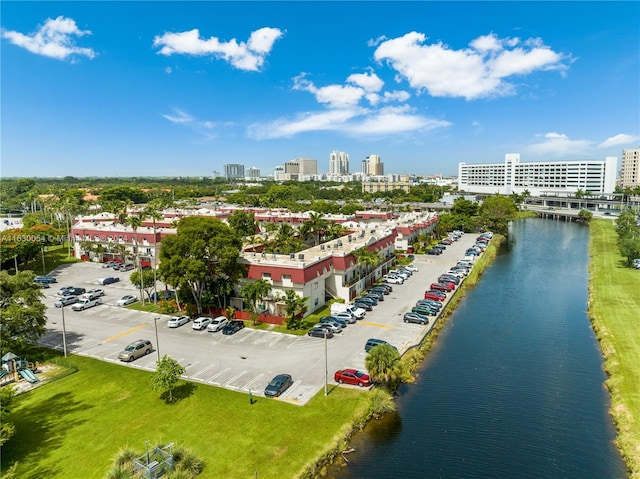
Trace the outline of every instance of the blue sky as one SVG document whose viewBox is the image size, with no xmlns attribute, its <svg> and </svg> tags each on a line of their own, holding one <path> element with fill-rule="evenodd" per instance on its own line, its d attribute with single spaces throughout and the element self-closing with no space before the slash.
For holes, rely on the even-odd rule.
<svg viewBox="0 0 640 479">
<path fill-rule="evenodd" d="M 317 159 L 319 172 L 327 172 L 330 151 L 344 151 L 350 156 L 350 171 L 359 171 L 362 158 L 380 154 L 387 173 L 456 175 L 458 163 L 503 162 L 505 153 L 520 153 L 522 161 L 620 158 L 622 149 L 640 146 L 640 2 L 59 2 L 1 1 L 1 176 L 210 176 L 214 170 L 222 173 L 225 162 L 258 167 L 264 177 L 276 166 L 299 157 Z"/>
</svg>

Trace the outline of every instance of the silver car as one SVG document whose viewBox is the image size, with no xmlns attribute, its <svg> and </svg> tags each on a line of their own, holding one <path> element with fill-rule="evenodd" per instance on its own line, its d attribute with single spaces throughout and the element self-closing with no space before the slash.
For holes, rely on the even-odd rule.
<svg viewBox="0 0 640 479">
<path fill-rule="evenodd" d="M 210 332 L 217 332 L 221 330 L 229 323 L 228 319 L 224 316 L 219 316 L 217 317 L 212 319 L 210 323 L 207 327 L 207 331 Z"/>
<path fill-rule="evenodd" d="M 75 303 L 79 300 L 77 296 L 68 295 L 60 298 L 56 301 L 54 302 L 54 306 L 57 308 L 61 308 L 64 306 L 70 305 Z"/>
<path fill-rule="evenodd" d="M 145 340 L 141 339 L 133 342 L 126 346 L 123 351 L 118 354 L 118 359 L 126 362 L 130 362 L 140 357 L 148 354 L 152 352 L 153 348 L 152 344 L 149 340 Z"/>
<path fill-rule="evenodd" d="M 169 319 L 168 324 L 167 324 L 169 328 L 176 328 L 185 324 L 186 324 L 192 320 L 189 316 L 174 316 Z"/>
</svg>

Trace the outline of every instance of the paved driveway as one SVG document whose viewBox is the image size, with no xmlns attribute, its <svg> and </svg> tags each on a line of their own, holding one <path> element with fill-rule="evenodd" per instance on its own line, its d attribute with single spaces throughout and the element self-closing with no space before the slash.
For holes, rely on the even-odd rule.
<svg viewBox="0 0 640 479">
<path fill-rule="evenodd" d="M 46 346 L 62 350 L 62 309 L 53 306 L 58 289 L 64 285 L 87 288 L 100 287 L 106 290 L 102 305 L 78 312 L 63 308 L 68 352 L 153 372 L 158 355 L 168 354 L 186 368 L 184 379 L 260 395 L 273 376 L 284 372 L 292 375 L 295 383 L 278 399 L 296 404 L 304 404 L 325 386 L 325 369 L 330 387 L 334 387 L 333 374 L 337 369 L 349 367 L 365 369 L 365 341 L 371 337 L 383 339 L 398 347 L 402 354 L 411 346 L 418 344 L 433 325 L 405 324 L 402 319 L 403 314 L 411 309 L 431 283 L 464 255 L 464 251 L 475 242 L 476 235 L 466 234 L 439 256 L 416 255 L 415 264 L 420 269 L 402 285 L 393 285 L 393 291 L 360 321 L 325 342 L 321 339 L 246 328 L 230 336 L 191 329 L 191 323 L 172 329 L 167 327 L 168 316 L 136 311 L 115 306 L 115 300 L 126 294 L 139 295 L 128 280 L 129 274 L 102 269 L 100 264 L 80 263 L 59 268 L 55 273 L 58 283 L 45 291 L 49 328 L 40 342 Z M 116 356 L 127 344 L 136 339 L 150 339 L 155 346 L 154 352 L 131 363 L 121 363 Z M 99 287 L 96 279 L 109 274 L 120 277 L 121 282 Z"/>
</svg>

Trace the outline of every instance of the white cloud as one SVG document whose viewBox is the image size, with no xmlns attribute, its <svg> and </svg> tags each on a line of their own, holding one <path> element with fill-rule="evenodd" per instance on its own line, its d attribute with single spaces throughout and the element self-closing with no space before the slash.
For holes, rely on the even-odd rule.
<svg viewBox="0 0 640 479">
<path fill-rule="evenodd" d="M 370 73 L 354 74 L 350 75 L 347 79 L 347 82 L 354 84 L 364 89 L 367 93 L 372 92 L 377 92 L 381 90 L 384 84 L 384 83 L 375 73 L 369 72 Z"/>
<path fill-rule="evenodd" d="M 620 146 L 638 142 L 640 141 L 640 137 L 627 134 L 618 134 L 614 136 L 609 138 L 604 141 L 598 145 L 598 148 L 606 148 Z"/>
<path fill-rule="evenodd" d="M 288 119 L 282 118 L 271 122 L 263 123 L 257 123 L 248 127 L 248 133 L 250 137 L 260 140 L 287 137 L 291 137 L 300 133 L 314 131 L 330 131 L 342 129 L 343 125 L 351 119 L 358 116 L 362 112 L 358 109 L 336 109 L 332 110 L 300 114 L 295 119 Z"/>
<path fill-rule="evenodd" d="M 398 73 L 399 79 L 406 79 L 412 87 L 418 90 L 426 90 L 430 95 L 440 97 L 462 97 L 468 100 L 486 97 L 511 95 L 515 93 L 515 85 L 505 79 L 515 75 L 525 75 L 537 70 L 566 70 L 565 57 L 544 45 L 540 39 L 529 39 L 523 42 L 518 39 L 501 39 L 493 34 L 478 37 L 470 42 L 470 48 L 455 50 L 440 42 L 428 44 L 426 35 L 414 31 L 397 38 L 382 41 L 374 52 L 374 58 L 379 62 L 385 62 Z"/>
<path fill-rule="evenodd" d="M 93 59 L 96 55 L 93 49 L 78 47 L 75 42 L 76 38 L 91 34 L 90 30 L 80 30 L 73 19 L 60 16 L 54 19 L 49 18 L 45 22 L 37 31 L 29 35 L 14 31 L 2 31 L 2 36 L 14 44 L 36 54 L 60 60 L 64 60 L 78 56 L 82 56 Z"/>
<path fill-rule="evenodd" d="M 184 126 L 188 128 L 207 139 L 214 139 L 217 135 L 216 130 L 219 126 L 216 122 L 205 120 L 198 120 L 188 113 L 178 109 L 174 109 L 174 114 L 163 114 L 161 116 L 172 123 Z"/>
<path fill-rule="evenodd" d="M 195 29 L 188 31 L 176 33 L 169 32 L 154 38 L 153 47 L 160 47 L 158 53 L 163 55 L 184 54 L 200 56 L 211 55 L 229 62 L 233 66 L 238 69 L 248 71 L 259 71 L 264 64 L 266 55 L 270 52 L 276 40 L 282 37 L 284 33 L 276 28 L 265 27 L 251 33 L 248 42 L 238 42 L 235 38 L 227 42 L 222 42 L 217 38 L 201 39 L 199 30 Z"/>
<path fill-rule="evenodd" d="M 559 159 L 563 157 L 575 158 L 578 155 L 588 153 L 592 150 L 593 142 L 586 140 L 571 140 L 567 135 L 554 132 L 544 134 L 542 141 L 527 146 L 525 150 L 529 153 L 536 155 L 549 157 L 550 156 Z"/>
<path fill-rule="evenodd" d="M 351 134 L 372 135 L 387 135 L 397 133 L 413 132 L 418 130 L 425 131 L 450 126 L 450 122 L 427 118 L 420 115 L 412 114 L 407 107 L 388 107 L 380 110 L 366 117 L 360 122 L 347 126 L 346 131 Z"/>
</svg>

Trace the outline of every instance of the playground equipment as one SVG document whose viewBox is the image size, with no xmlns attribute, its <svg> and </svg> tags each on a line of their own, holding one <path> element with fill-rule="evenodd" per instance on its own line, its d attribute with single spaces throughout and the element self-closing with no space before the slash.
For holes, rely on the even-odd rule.
<svg viewBox="0 0 640 479">
<path fill-rule="evenodd" d="M 16 355 L 8 351 L 1 359 L 2 363 L 0 378 L 1 379 L 8 375 L 12 375 L 14 381 L 18 382 L 21 377 L 31 383 L 39 382 L 39 378 L 33 373 L 32 369 L 35 369 L 25 358 L 20 358 Z"/>
</svg>

